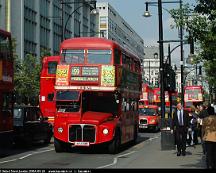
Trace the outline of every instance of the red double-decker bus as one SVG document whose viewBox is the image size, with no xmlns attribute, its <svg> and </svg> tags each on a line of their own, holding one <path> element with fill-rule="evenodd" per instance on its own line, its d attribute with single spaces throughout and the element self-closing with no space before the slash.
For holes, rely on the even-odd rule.
<svg viewBox="0 0 216 173">
<path fill-rule="evenodd" d="M 112 154 L 118 152 L 119 146 L 130 141 L 135 141 L 137 137 L 138 127 L 138 103 L 141 92 L 141 72 L 140 61 L 136 56 L 113 41 L 101 38 L 90 38 L 84 37 L 65 40 L 61 45 L 60 49 L 61 53 L 61 61 L 57 67 L 56 80 L 56 94 L 55 96 L 57 112 L 54 122 L 54 144 L 56 152 L 61 152 L 71 146 L 80 147 L 88 147 L 91 145 L 102 144 L 107 147 Z"/>
<path fill-rule="evenodd" d="M 48 57 L 44 57 L 42 63 L 42 68 L 40 76 L 40 90 L 39 105 L 42 112 L 43 116 L 48 117 L 48 122 L 52 124 L 53 126 L 56 109 L 56 107 L 54 99 L 54 89 L 56 78 L 56 73 L 57 65 L 60 59 L 60 56 L 46 56 Z"/>
<path fill-rule="evenodd" d="M 204 91 L 202 86 L 185 86 L 184 89 L 184 100 L 185 104 L 184 105 L 186 110 L 190 111 L 190 106 L 195 105 L 195 106 L 199 104 L 204 102 Z"/>
<path fill-rule="evenodd" d="M 140 99 L 139 104 L 142 105 L 148 105 L 153 104 L 154 100 L 154 89 L 147 84 L 142 84 L 142 92 L 140 96 Z"/>
<path fill-rule="evenodd" d="M 0 30 L 0 144 L 5 143 L 11 142 L 12 138 L 13 130 L 13 90 L 14 92 L 13 76 L 14 72 L 13 71 L 13 64 L 11 35 L 10 33 L 2 30 Z"/>
<path fill-rule="evenodd" d="M 176 105 L 177 101 L 177 94 L 178 96 L 177 92 L 171 92 L 165 91 L 165 106 L 170 106 L 170 97 L 172 97 L 172 105 Z M 154 88 L 153 91 L 154 89 L 153 93 L 154 91 L 154 104 L 158 105 L 159 106 L 161 105 L 160 94 L 160 88 Z"/>
</svg>

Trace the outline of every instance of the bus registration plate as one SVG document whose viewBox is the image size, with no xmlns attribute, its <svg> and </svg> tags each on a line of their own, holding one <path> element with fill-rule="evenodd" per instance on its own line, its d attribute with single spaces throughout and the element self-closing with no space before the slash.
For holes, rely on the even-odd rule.
<svg viewBox="0 0 216 173">
<path fill-rule="evenodd" d="M 149 126 L 145 125 L 139 125 L 139 128 L 147 128 Z"/>
<path fill-rule="evenodd" d="M 75 142 L 75 144 L 73 145 L 78 146 L 89 146 L 90 145 L 89 142 Z"/>
</svg>

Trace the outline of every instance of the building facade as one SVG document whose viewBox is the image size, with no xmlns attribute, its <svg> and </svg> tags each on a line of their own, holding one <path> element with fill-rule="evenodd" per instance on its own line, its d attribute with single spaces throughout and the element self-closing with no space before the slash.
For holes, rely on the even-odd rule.
<svg viewBox="0 0 216 173">
<path fill-rule="evenodd" d="M 159 87 L 159 68 L 160 64 L 159 53 L 159 47 L 153 46 L 147 46 L 149 47 L 144 47 L 145 51 L 145 53 L 143 63 L 143 80 L 153 86 L 158 87 Z"/>
<path fill-rule="evenodd" d="M 105 37 L 105 38 L 117 41 L 120 45 L 129 49 L 134 53 L 141 59 L 143 59 L 144 55 L 144 42 L 143 40 L 130 26 L 117 12 L 108 2 L 97 2 L 96 6 L 98 10 L 99 14 L 99 19 L 98 24 L 99 28 L 98 33 L 99 37 Z"/>
<path fill-rule="evenodd" d="M 22 60 L 26 54 L 32 54 L 39 57 L 44 50 L 48 50 L 52 54 L 54 55 L 59 53 L 59 45 L 62 39 L 63 38 L 67 38 L 83 36 L 88 36 L 92 33 L 96 32 L 96 16 L 95 16 L 89 12 L 94 8 L 95 8 L 95 4 L 90 4 L 88 0 L 72 0 L 74 1 L 66 0 L 0 0 L 0 12 L 1 16 L 0 21 L 0 28 L 4 29 L 12 33 L 12 37 L 15 38 L 17 47 L 16 48 L 17 54 Z M 61 2 L 68 2 L 62 5 Z M 62 15 L 63 17 L 63 24 L 62 21 Z"/>
</svg>

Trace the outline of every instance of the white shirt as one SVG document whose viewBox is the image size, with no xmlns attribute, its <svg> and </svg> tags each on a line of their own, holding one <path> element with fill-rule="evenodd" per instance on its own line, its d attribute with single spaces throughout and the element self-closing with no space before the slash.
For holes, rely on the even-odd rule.
<svg viewBox="0 0 216 173">
<path fill-rule="evenodd" d="M 183 117 L 183 110 L 182 110 L 178 110 L 178 120 L 180 125 L 184 125 Z M 180 124 L 181 120 L 180 122 L 180 117 L 182 118 L 182 124 Z M 182 116 L 180 116 L 180 111 L 181 111 L 181 114 Z"/>
</svg>

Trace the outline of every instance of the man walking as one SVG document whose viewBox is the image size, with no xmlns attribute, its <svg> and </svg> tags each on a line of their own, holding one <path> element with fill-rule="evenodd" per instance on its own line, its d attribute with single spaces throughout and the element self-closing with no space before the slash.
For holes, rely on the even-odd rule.
<svg viewBox="0 0 216 173">
<path fill-rule="evenodd" d="M 186 144 L 187 130 L 189 126 L 189 116 L 187 112 L 183 110 L 181 103 L 178 103 L 177 106 L 177 108 L 173 115 L 172 129 L 176 130 L 175 131 L 176 136 L 177 152 L 177 156 L 180 156 L 182 154 L 184 157 L 186 154 Z"/>
</svg>

